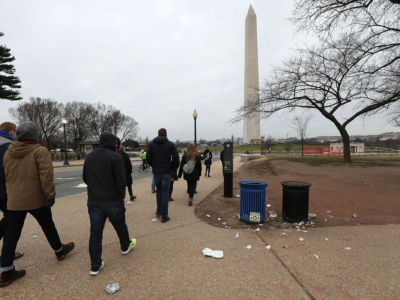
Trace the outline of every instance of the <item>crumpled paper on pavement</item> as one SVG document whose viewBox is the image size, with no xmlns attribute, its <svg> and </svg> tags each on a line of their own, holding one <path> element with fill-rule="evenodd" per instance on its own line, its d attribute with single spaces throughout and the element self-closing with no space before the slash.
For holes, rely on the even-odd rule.
<svg viewBox="0 0 400 300">
<path fill-rule="evenodd" d="M 112 294 L 119 290 L 120 288 L 120 287 L 119 283 L 111 283 L 113 284 L 108 284 L 106 287 L 106 292 L 110 294 Z"/>
<path fill-rule="evenodd" d="M 224 255 L 222 250 L 213 250 L 209 248 L 205 248 L 202 250 L 202 254 L 205 256 L 207 256 L 217 258 L 223 258 Z"/>
</svg>

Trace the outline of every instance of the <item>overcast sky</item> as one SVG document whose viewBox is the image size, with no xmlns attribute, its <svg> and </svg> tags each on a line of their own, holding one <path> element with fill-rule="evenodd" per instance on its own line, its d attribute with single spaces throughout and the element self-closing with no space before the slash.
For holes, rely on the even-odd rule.
<svg viewBox="0 0 400 300">
<path fill-rule="evenodd" d="M 258 32 L 260 83 L 266 78 L 271 68 L 290 56 L 296 48 L 305 44 L 309 38 L 298 34 L 288 19 L 291 15 L 292 0 L 269 1 L 263 0 L 148 0 L 142 1 L 68 0 L 60 1 L 40 0 L 2 1 L 0 13 L 0 29 L 5 35 L 0 42 L 8 46 L 15 57 L 16 73 L 22 81 L 22 95 L 25 101 L 32 97 L 50 98 L 64 103 L 69 101 L 102 102 L 119 108 L 139 122 L 139 136 L 153 138 L 161 126 L 167 128 L 169 137 L 172 141 L 193 139 L 193 109 L 198 111 L 198 138 L 212 139 L 232 136 L 243 137 L 242 123 L 231 125 L 229 121 L 243 102 L 244 86 L 244 26 L 249 4 L 253 4 L 258 20 Z M 261 123 L 261 135 L 270 135 L 277 138 L 297 135 L 290 125 L 293 114 L 282 114 Z M 395 130 L 382 115 L 373 119 L 356 122 L 348 127 L 350 135 L 363 134 L 374 134 Z M 308 136 L 327 135 L 339 135 L 339 131 L 328 121 L 316 115 L 311 120 Z M 17 106 L 19 102 L 1 101 L 0 121 L 10 120 L 8 109 Z"/>
</svg>

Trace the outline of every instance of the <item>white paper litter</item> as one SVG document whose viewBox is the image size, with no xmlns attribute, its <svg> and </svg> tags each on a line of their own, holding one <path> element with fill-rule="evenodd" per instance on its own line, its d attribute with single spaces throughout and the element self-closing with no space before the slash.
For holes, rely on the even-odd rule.
<svg viewBox="0 0 400 300">
<path fill-rule="evenodd" d="M 315 218 L 316 216 L 317 215 L 313 213 L 309 213 L 308 216 L 310 218 Z"/>
<path fill-rule="evenodd" d="M 152 222 L 156 222 L 157 220 L 157 218 L 153 218 L 152 221 Z"/>
<path fill-rule="evenodd" d="M 37 235 L 32 235 L 32 238 L 37 238 Z"/>
<path fill-rule="evenodd" d="M 227 223 L 228 222 L 223 222 L 222 225 L 226 225 Z"/>
<path fill-rule="evenodd" d="M 216 219 L 219 221 L 221 221 L 221 218 Z"/>
<path fill-rule="evenodd" d="M 88 186 L 84 183 L 82 183 L 76 186 L 74 187 L 77 188 L 85 188 Z"/>
<path fill-rule="evenodd" d="M 251 245 L 247 245 L 246 247 L 247 249 L 251 249 L 253 247 Z"/>
<path fill-rule="evenodd" d="M 209 218 L 211 218 L 211 216 L 209 214 L 205 215 Z"/>
<path fill-rule="evenodd" d="M 215 258 L 219 258 L 217 259 L 223 258 L 224 255 L 222 250 L 213 250 L 209 248 L 205 248 L 202 250 L 202 254 L 205 256 L 213 257 Z"/>
<path fill-rule="evenodd" d="M 305 240 L 303 239 L 305 238 L 301 237 L 300 236 L 299 241 L 303 241 L 302 242 Z"/>
<path fill-rule="evenodd" d="M 266 206 L 268 208 L 272 206 L 272 205 L 268 203 Z"/>
<path fill-rule="evenodd" d="M 359 218 L 358 217 L 358 215 L 354 213 L 353 212 L 352 217 L 355 219 Z"/>
<path fill-rule="evenodd" d="M 260 231 L 260 228 L 257 228 L 253 231 L 256 232 Z"/>
<path fill-rule="evenodd" d="M 345 250 L 351 250 L 351 247 L 345 247 Z"/>
<path fill-rule="evenodd" d="M 329 219 L 324 219 L 325 222 L 329 221 L 327 220 Z"/>
<path fill-rule="evenodd" d="M 106 287 L 106 292 L 110 294 L 112 294 L 119 290 L 120 288 L 120 287 L 119 283 L 111 283 L 113 284 L 108 284 Z"/>
<path fill-rule="evenodd" d="M 327 237 L 323 238 L 327 241 L 328 241 L 328 238 Z"/>
<path fill-rule="evenodd" d="M 272 211 L 270 211 L 269 216 L 270 214 L 270 218 L 276 218 L 277 217 L 277 213 L 276 213 Z"/>
<path fill-rule="evenodd" d="M 313 256 L 317 259 L 319 259 L 319 256 L 317 254 L 313 254 Z"/>
<path fill-rule="evenodd" d="M 269 244 L 264 247 L 268 250 L 272 249 L 271 248 L 271 244 L 270 246 Z"/>
<path fill-rule="evenodd" d="M 240 195 L 236 194 L 235 196 L 236 198 L 240 198 Z"/>
<path fill-rule="evenodd" d="M 240 237 L 239 233 L 237 232 L 235 237 L 238 238 Z"/>
</svg>

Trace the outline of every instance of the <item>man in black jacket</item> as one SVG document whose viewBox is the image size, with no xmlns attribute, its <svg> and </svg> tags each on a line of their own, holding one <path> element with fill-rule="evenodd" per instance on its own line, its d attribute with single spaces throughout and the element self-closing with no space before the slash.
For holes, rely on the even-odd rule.
<svg viewBox="0 0 400 300">
<path fill-rule="evenodd" d="M 128 229 L 125 220 L 125 209 L 124 202 L 126 186 L 122 157 L 115 152 L 117 139 L 114 134 L 103 132 L 100 137 L 100 148 L 90 153 L 85 160 L 83 171 L 83 180 L 87 184 L 88 198 L 88 209 L 91 225 L 90 231 L 89 248 L 91 263 L 91 270 L 90 274 L 95 276 L 104 265 L 104 262 L 101 257 L 102 251 L 102 239 L 103 231 L 106 219 L 108 218 L 113 226 L 120 240 L 121 251 L 123 255 L 128 254 L 130 250 L 134 248 L 136 244 L 136 238 L 130 239 Z"/>
<path fill-rule="evenodd" d="M 171 173 L 175 173 L 179 165 L 179 156 L 175 145 L 167 139 L 167 132 L 165 128 L 161 128 L 158 132 L 158 137 L 154 138 L 148 148 L 146 157 L 147 161 L 152 167 L 152 171 L 154 176 L 156 187 L 157 208 L 156 215 L 162 217 L 161 222 L 164 223 L 170 219 L 168 215 L 169 194 Z"/>
</svg>

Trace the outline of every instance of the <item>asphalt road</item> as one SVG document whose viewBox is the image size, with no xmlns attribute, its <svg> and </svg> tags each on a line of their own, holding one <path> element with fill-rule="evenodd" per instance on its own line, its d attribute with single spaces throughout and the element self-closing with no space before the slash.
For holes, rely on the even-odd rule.
<svg viewBox="0 0 400 300">
<path fill-rule="evenodd" d="M 70 167 L 62 167 L 54 169 L 54 180 L 56 188 L 56 199 L 87 192 L 86 186 L 83 181 L 82 176 L 82 166 L 72 166 Z M 142 162 L 134 162 L 133 165 L 133 169 L 132 176 L 133 182 L 152 176 L 151 168 L 142 173 L 139 172 L 139 164 Z M 213 156 L 213 162 L 219 160 L 219 156 Z M 133 186 L 133 193 L 134 191 L 134 184 Z M 203 167 L 204 170 L 204 164 Z"/>
<path fill-rule="evenodd" d="M 56 188 L 56 199 L 58 199 L 69 196 L 73 195 L 87 192 L 86 187 L 83 181 L 82 176 L 82 166 L 78 166 L 74 167 L 70 167 L 54 168 L 54 180 Z M 133 164 L 133 170 L 132 177 L 134 182 L 148 177 L 152 176 L 151 169 L 147 169 L 144 173 L 139 173 L 138 166 L 139 168 L 139 164 Z"/>
</svg>

